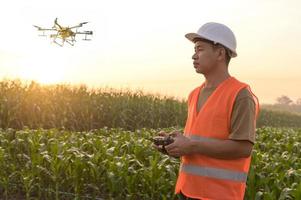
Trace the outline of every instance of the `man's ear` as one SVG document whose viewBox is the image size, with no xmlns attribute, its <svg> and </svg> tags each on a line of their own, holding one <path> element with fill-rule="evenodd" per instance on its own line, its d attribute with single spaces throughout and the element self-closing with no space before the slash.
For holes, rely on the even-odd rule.
<svg viewBox="0 0 301 200">
<path fill-rule="evenodd" d="M 220 60 L 220 61 L 225 59 L 226 55 L 226 53 L 227 53 L 225 48 L 219 48 L 218 50 L 217 48 L 218 54 L 218 60 Z"/>
</svg>

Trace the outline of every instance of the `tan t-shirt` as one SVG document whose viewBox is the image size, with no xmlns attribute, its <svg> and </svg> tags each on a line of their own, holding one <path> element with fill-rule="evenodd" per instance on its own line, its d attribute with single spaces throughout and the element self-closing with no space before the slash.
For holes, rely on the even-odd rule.
<svg viewBox="0 0 301 200">
<path fill-rule="evenodd" d="M 249 141 L 254 144 L 255 140 L 255 134 L 256 124 L 254 123 L 255 117 L 255 103 L 253 99 L 252 94 L 245 88 L 238 92 L 235 100 L 231 117 L 231 123 L 229 139 L 236 140 L 245 140 Z M 198 98 L 197 111 L 198 112 L 204 104 L 208 98 L 214 91 L 216 87 L 212 88 L 203 88 L 200 93 Z"/>
</svg>

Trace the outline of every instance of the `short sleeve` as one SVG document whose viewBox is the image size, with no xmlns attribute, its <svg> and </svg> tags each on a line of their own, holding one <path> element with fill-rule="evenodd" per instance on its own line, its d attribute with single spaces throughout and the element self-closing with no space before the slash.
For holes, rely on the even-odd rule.
<svg viewBox="0 0 301 200">
<path fill-rule="evenodd" d="M 234 103 L 233 109 L 231 117 L 231 125 L 229 139 L 236 140 L 245 140 L 249 141 L 254 144 L 255 140 L 256 122 L 255 117 L 256 119 L 256 109 L 254 100 L 252 94 L 246 89 L 242 89 L 238 94 Z"/>
</svg>

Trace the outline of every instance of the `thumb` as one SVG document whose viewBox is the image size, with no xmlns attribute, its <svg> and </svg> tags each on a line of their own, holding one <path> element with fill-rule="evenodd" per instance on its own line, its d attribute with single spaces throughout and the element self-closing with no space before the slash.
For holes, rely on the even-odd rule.
<svg viewBox="0 0 301 200">
<path fill-rule="evenodd" d="M 160 136 L 166 136 L 168 134 L 164 131 L 161 131 L 157 134 Z"/>
<path fill-rule="evenodd" d="M 173 137 L 176 137 L 183 134 L 181 132 L 176 130 L 176 131 L 171 132 L 169 135 Z"/>
</svg>

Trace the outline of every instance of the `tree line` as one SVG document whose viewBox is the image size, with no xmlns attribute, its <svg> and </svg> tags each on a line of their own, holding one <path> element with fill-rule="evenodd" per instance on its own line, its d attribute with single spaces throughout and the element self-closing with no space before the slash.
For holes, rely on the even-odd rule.
<svg viewBox="0 0 301 200">
<path fill-rule="evenodd" d="M 276 99 L 276 103 L 272 104 L 266 104 L 262 105 L 262 107 L 270 110 L 282 111 L 295 113 L 300 114 L 301 114 L 301 98 L 299 98 L 294 101 L 289 97 L 285 95 L 283 95 L 277 98 Z"/>
</svg>

